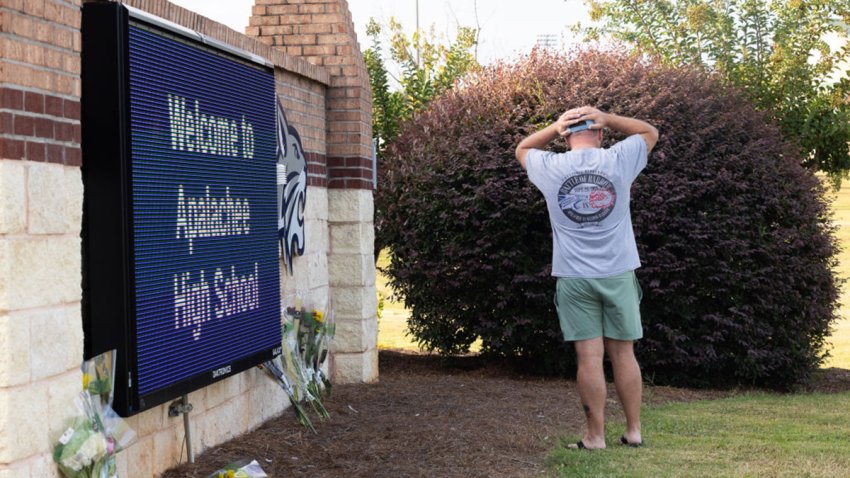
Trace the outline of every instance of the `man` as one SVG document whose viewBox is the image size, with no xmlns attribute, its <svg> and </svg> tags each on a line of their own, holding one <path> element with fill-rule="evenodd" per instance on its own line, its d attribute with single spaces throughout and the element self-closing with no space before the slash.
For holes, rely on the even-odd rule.
<svg viewBox="0 0 850 478">
<path fill-rule="evenodd" d="M 577 385 L 587 421 L 587 429 L 582 439 L 570 448 L 601 449 L 606 447 L 604 432 L 604 412 L 607 390 L 603 369 L 603 358 L 606 351 L 612 363 L 616 389 L 627 419 L 626 429 L 620 441 L 623 445 L 642 446 L 640 411 L 642 388 L 641 372 L 634 355 L 633 342 L 642 337 L 639 307 L 641 292 L 633 271 L 640 266 L 630 215 L 630 186 L 647 162 L 648 155 L 658 139 L 658 131 L 645 121 L 609 114 L 587 106 L 567 111 L 554 123 L 524 139 L 516 148 L 516 157 L 526 170 L 530 179 L 545 196 L 553 233 L 552 275 L 558 278 L 554 300 L 565 341 L 574 341 L 578 362 Z M 626 139 L 607 149 L 601 149 L 602 131 L 605 127 L 627 135 Z M 548 144 L 559 137 L 565 137 L 571 151 L 561 154 L 544 151 Z M 590 120 L 589 129 L 571 133 L 569 129 Z"/>
</svg>

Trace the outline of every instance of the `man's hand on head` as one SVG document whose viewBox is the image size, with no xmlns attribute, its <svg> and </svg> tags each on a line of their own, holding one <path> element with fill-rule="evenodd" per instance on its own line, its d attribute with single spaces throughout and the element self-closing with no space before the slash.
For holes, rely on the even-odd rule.
<svg viewBox="0 0 850 478">
<path fill-rule="evenodd" d="M 526 167 L 525 160 L 528 153 L 531 149 L 543 149 L 552 141 L 558 137 L 566 138 L 570 136 L 569 127 L 584 121 L 591 121 L 590 130 L 599 130 L 606 128 L 629 135 L 640 134 L 646 142 L 648 152 L 652 149 L 658 137 L 658 132 L 654 127 L 643 121 L 607 113 L 590 106 L 583 106 L 565 111 L 554 123 L 522 140 L 515 150 L 515 154 L 522 167 Z"/>
<path fill-rule="evenodd" d="M 593 107 L 587 106 L 582 106 L 582 107 L 571 109 L 564 113 L 559 120 L 564 119 L 565 129 L 571 126 L 588 120 L 592 121 L 592 123 L 589 127 L 589 129 L 603 129 L 607 124 L 607 114 Z M 568 129 L 566 134 L 569 134 Z"/>
<path fill-rule="evenodd" d="M 572 118 L 569 111 L 562 114 L 554 124 L 554 126 L 558 135 L 565 138 L 570 135 L 569 126 L 573 125 Z"/>
</svg>

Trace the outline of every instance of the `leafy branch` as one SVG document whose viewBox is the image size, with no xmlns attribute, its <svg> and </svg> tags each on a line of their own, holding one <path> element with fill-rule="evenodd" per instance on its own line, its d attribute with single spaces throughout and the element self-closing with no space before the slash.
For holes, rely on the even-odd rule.
<svg viewBox="0 0 850 478">
<path fill-rule="evenodd" d="M 850 88 L 847 72 L 850 50 L 847 45 L 850 19 L 850 1 L 846 0 L 678 0 L 587 0 L 593 25 L 579 28 L 588 40 L 598 40 L 605 37 L 634 46 L 635 51 L 674 66 L 696 65 L 718 74 L 728 84 L 742 89 L 758 108 L 768 112 L 787 136 L 802 148 L 804 166 L 825 172 L 837 181 L 850 172 L 850 130 L 848 97 Z M 831 48 L 826 38 L 834 38 L 841 47 Z"/>
</svg>

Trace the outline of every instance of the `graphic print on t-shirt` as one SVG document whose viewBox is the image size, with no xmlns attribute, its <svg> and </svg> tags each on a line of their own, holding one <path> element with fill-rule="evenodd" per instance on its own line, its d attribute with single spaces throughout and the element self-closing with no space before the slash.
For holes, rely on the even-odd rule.
<svg viewBox="0 0 850 478">
<path fill-rule="evenodd" d="M 612 182 L 597 172 L 589 171 L 583 171 L 569 176 L 562 185 L 558 193 L 558 203 L 560 208 L 567 217 L 574 222 L 582 224 L 602 221 L 613 211 L 617 197 L 615 188 Z"/>
</svg>

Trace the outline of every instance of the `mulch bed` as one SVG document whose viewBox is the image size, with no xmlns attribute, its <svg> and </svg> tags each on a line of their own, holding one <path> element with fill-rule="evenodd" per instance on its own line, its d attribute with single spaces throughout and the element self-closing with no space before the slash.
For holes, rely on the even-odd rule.
<svg viewBox="0 0 850 478">
<path fill-rule="evenodd" d="M 485 362 L 476 356 L 447 358 L 396 351 L 380 351 L 380 383 L 336 386 L 325 403 L 332 418 L 325 422 L 314 421 L 319 434 L 314 435 L 297 424 L 291 411 L 262 425 L 259 429 L 206 451 L 192 464 L 183 464 L 164 473 L 163 478 L 205 477 L 229 463 L 244 458 L 256 459 L 271 477 L 537 477 L 546 472 L 545 457 L 556 441 L 563 437 L 576 438 L 582 433 L 583 419 L 575 383 L 569 380 L 523 376 L 506 366 Z M 734 392 L 683 389 L 655 386 L 647 390 L 645 401 L 650 404 L 720 398 Z M 850 370 L 828 369 L 819 373 L 805 390 L 831 392 L 850 391 Z M 612 384 L 609 388 L 608 419 L 623 420 Z"/>
</svg>

